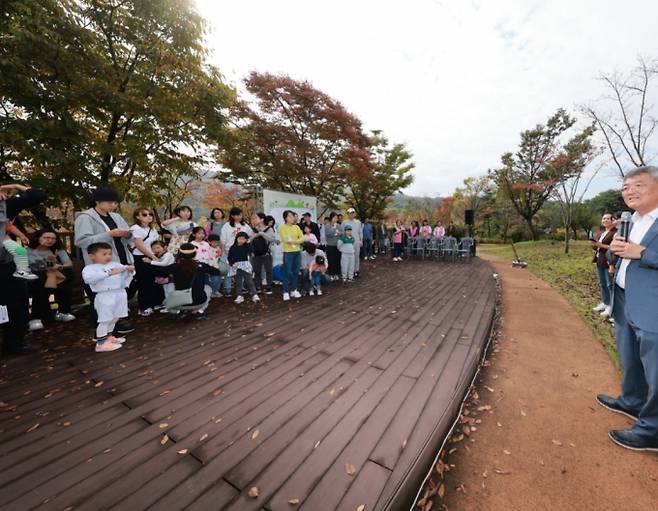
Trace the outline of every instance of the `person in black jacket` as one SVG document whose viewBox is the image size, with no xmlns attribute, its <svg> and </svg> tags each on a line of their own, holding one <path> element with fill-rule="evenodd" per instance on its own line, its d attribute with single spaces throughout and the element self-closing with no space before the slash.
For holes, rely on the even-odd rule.
<svg viewBox="0 0 658 511">
<path fill-rule="evenodd" d="M 24 342 L 25 327 L 28 319 L 29 308 L 26 281 L 12 276 L 16 268 L 11 255 L 0 245 L 0 306 L 7 307 L 8 321 L 2 324 L 3 330 L 3 352 L 7 354 L 18 354 L 31 353 L 38 350 L 34 347 Z M 0 185 L 0 238 L 5 239 L 7 222 L 15 218 L 23 210 L 44 202 L 48 196 L 43 191 L 16 184 Z"/>
<path fill-rule="evenodd" d="M 305 232 L 304 228 L 307 224 L 311 229 L 311 233 L 315 235 L 318 242 L 321 238 L 320 229 L 317 223 L 312 221 L 312 216 L 310 212 L 305 212 L 302 217 L 302 220 L 299 225 L 302 232 Z"/>
<path fill-rule="evenodd" d="M 205 311 L 209 303 L 212 291 L 210 286 L 206 285 L 205 274 L 214 275 L 220 275 L 219 270 L 208 265 L 195 260 L 196 252 L 196 247 L 190 243 L 182 243 L 178 250 L 176 263 L 170 266 L 153 268 L 154 274 L 162 276 L 169 276 L 173 281 L 175 290 L 180 291 L 192 289 L 192 304 L 182 306 L 174 310 L 170 309 L 170 312 L 178 313 L 187 311 L 191 311 L 196 319 L 200 319 L 205 317 Z M 184 314 L 179 314 L 177 318 L 181 319 L 185 317 Z"/>
<path fill-rule="evenodd" d="M 234 244 L 230 247 L 228 255 L 228 263 L 230 266 L 229 275 L 236 277 L 236 290 L 237 296 L 234 302 L 238 304 L 244 302 L 244 298 L 240 292 L 244 283 L 252 297 L 252 302 L 259 302 L 260 300 L 252 277 L 253 269 L 250 261 L 250 257 L 253 253 L 253 249 L 249 241 L 249 235 L 245 232 L 239 232 L 236 236 Z"/>
</svg>

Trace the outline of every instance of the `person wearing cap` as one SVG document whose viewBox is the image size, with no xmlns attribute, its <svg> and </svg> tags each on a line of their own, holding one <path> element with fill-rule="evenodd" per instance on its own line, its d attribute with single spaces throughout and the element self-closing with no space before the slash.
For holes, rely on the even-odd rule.
<svg viewBox="0 0 658 511">
<path fill-rule="evenodd" d="M 352 236 L 354 239 L 354 262 L 353 271 L 354 277 L 359 277 L 360 261 L 360 252 L 363 245 L 363 227 L 361 221 L 356 218 L 356 210 L 352 207 L 347 210 L 348 218 L 343 224 L 343 230 L 349 225 L 352 230 Z"/>
<path fill-rule="evenodd" d="M 355 239 L 353 236 L 353 230 L 351 225 L 346 222 L 343 228 L 343 234 L 338 238 L 337 247 L 341 254 L 341 267 L 342 279 L 344 283 L 353 281 L 354 273 L 354 269 L 355 253 L 357 249 Z"/>
<path fill-rule="evenodd" d="M 81 249 L 85 265 L 91 264 L 90 256 L 87 252 L 87 248 L 94 243 L 108 243 L 112 248 L 112 261 L 125 266 L 132 266 L 134 261 L 129 245 L 132 234 L 126 221 L 118 214 L 114 212 L 117 208 L 122 199 L 121 195 L 112 187 L 106 185 L 98 188 L 92 193 L 91 199 L 92 207 L 78 214 L 75 220 L 74 239 L 74 244 Z M 115 333 L 124 334 L 134 331 L 133 326 L 123 320 L 117 323 Z M 91 307 L 94 324 L 96 323 L 95 311 L 93 304 L 95 294 L 89 285 L 85 285 L 85 290 L 91 302 Z"/>
<path fill-rule="evenodd" d="M 317 223 L 312 220 L 312 216 L 310 212 L 305 212 L 302 216 L 302 220 L 299 225 L 300 228 L 303 233 L 305 232 L 305 227 L 310 225 L 311 233 L 316 236 L 314 237 L 319 241 L 321 237 L 320 229 Z"/>
</svg>

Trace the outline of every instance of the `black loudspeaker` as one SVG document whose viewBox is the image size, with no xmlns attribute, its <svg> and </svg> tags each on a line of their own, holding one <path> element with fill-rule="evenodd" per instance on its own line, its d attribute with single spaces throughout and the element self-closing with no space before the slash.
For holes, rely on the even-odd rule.
<svg viewBox="0 0 658 511">
<path fill-rule="evenodd" d="M 468 225 L 472 226 L 474 223 L 474 210 L 472 209 L 466 209 L 465 212 L 465 224 Z"/>
</svg>

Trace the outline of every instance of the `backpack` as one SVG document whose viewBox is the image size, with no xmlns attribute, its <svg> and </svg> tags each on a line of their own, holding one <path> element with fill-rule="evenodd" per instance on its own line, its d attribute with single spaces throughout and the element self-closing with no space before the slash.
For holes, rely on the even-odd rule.
<svg viewBox="0 0 658 511">
<path fill-rule="evenodd" d="M 251 244 L 252 246 L 254 256 L 263 256 L 269 254 L 270 250 L 269 249 L 269 244 L 267 240 L 262 236 L 258 236 L 252 240 Z"/>
</svg>

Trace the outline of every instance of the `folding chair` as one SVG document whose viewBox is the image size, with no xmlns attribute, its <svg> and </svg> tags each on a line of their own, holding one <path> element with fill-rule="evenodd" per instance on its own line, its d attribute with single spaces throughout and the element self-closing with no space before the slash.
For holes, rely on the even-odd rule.
<svg viewBox="0 0 658 511">
<path fill-rule="evenodd" d="M 460 245 L 458 251 L 458 255 L 460 259 L 470 261 L 472 254 L 472 250 L 474 242 L 473 238 L 469 237 L 466 237 L 461 239 Z"/>
</svg>

